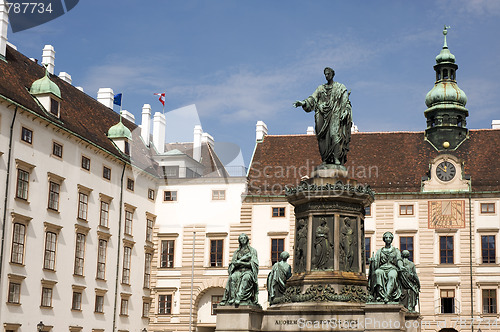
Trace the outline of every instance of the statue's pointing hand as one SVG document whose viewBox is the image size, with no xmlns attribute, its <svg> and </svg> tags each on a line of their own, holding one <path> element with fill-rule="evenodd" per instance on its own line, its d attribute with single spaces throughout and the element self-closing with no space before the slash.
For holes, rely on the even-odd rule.
<svg viewBox="0 0 500 332">
<path fill-rule="evenodd" d="M 297 101 L 295 102 L 294 102 L 293 106 L 296 108 L 300 106 L 302 106 L 306 104 L 302 101 Z"/>
</svg>

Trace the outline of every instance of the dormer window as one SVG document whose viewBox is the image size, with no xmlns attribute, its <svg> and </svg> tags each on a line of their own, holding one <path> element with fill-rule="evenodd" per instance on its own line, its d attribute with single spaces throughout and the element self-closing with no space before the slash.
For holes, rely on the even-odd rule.
<svg viewBox="0 0 500 332">
<path fill-rule="evenodd" d="M 52 98 L 51 99 L 50 113 L 57 117 L 59 117 L 59 105 L 60 105 L 58 101 Z"/>
<path fill-rule="evenodd" d="M 128 141 L 125 141 L 124 152 L 125 154 L 130 155 L 130 145 Z"/>
</svg>

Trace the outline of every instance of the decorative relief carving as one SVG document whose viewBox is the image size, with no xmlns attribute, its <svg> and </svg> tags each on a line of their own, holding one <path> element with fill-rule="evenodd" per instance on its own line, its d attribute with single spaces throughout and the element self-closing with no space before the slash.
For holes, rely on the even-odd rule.
<svg viewBox="0 0 500 332">
<path fill-rule="evenodd" d="M 365 303 L 369 300 L 369 296 L 365 289 L 359 286 L 349 285 L 343 287 L 338 295 L 330 285 L 312 285 L 302 294 L 299 286 L 288 287 L 283 297 L 279 298 L 279 302 L 275 302 L 275 304 L 280 303 L 305 302 L 352 302 Z"/>
</svg>

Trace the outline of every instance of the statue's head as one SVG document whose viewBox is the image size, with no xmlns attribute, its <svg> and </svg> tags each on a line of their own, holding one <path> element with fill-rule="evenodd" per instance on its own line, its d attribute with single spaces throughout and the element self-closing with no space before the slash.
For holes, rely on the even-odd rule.
<svg viewBox="0 0 500 332">
<path fill-rule="evenodd" d="M 394 238 L 393 234 L 389 231 L 388 231 L 383 234 L 383 238 L 384 242 L 385 242 L 389 241 L 389 243 L 392 243 L 393 238 Z"/>
<path fill-rule="evenodd" d="M 410 256 L 410 252 L 407 250 L 403 250 L 401 254 L 403 258 L 409 258 Z"/>
<path fill-rule="evenodd" d="M 332 68 L 328 67 L 327 66 L 324 70 L 324 73 L 326 77 L 327 73 L 331 73 L 333 79 L 334 75 L 335 77 L 335 72 Z"/>
<path fill-rule="evenodd" d="M 286 261 L 290 256 L 290 254 L 286 251 L 284 251 L 280 253 L 280 260 L 282 261 Z"/>
<path fill-rule="evenodd" d="M 326 225 L 327 223 L 325 216 L 324 218 L 323 216 L 320 220 L 320 224 L 322 225 Z"/>
<path fill-rule="evenodd" d="M 238 239 L 240 246 L 243 245 L 247 245 L 249 241 L 249 240 L 248 236 L 244 233 L 240 234 L 240 235 Z"/>
</svg>

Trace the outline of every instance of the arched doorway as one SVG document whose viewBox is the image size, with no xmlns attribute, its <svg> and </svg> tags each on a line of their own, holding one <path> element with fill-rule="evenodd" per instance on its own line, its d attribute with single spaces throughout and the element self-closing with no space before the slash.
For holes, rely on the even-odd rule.
<svg viewBox="0 0 500 332">
<path fill-rule="evenodd" d="M 216 325 L 216 316 L 213 309 L 217 303 L 221 300 L 224 293 L 224 288 L 220 287 L 210 287 L 201 293 L 198 301 L 197 308 L 197 313 L 196 332 L 214 332 Z"/>
</svg>

